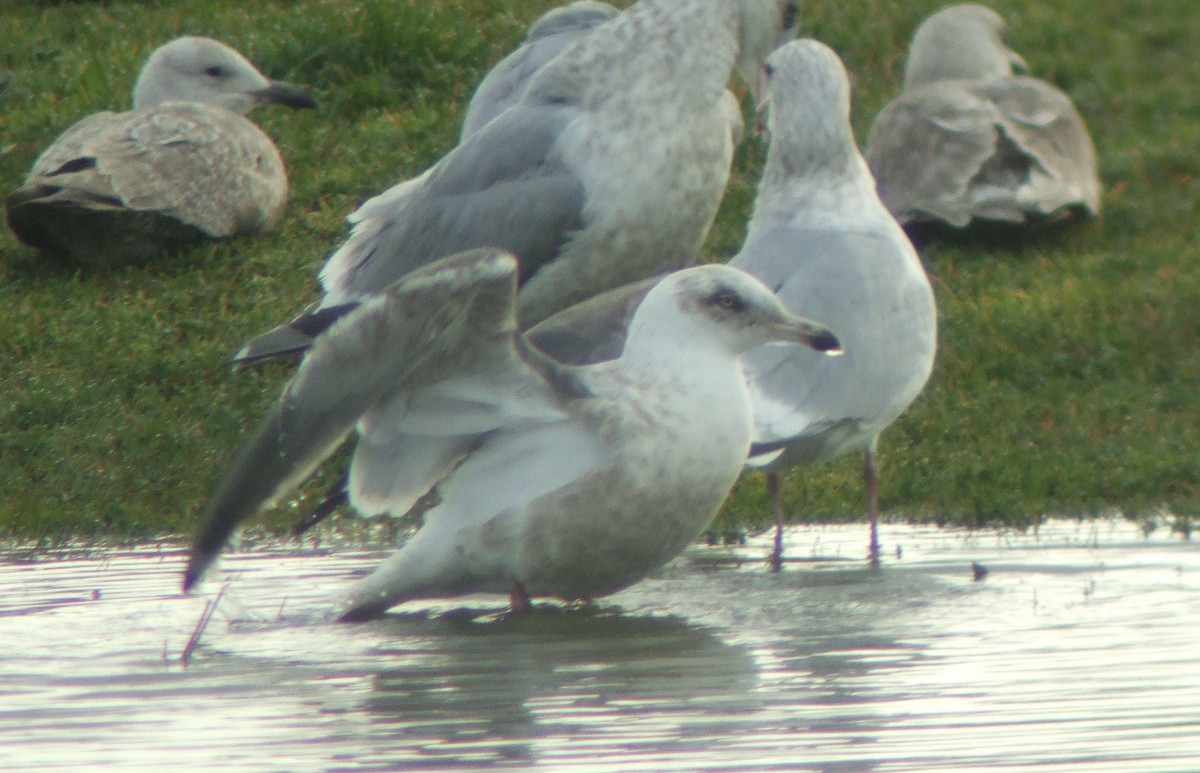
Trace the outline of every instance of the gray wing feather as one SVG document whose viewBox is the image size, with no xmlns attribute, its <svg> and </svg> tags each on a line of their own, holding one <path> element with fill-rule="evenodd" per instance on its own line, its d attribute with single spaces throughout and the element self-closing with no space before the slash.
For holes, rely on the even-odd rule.
<svg viewBox="0 0 1200 773">
<path fill-rule="evenodd" d="M 880 423 L 884 427 L 912 401 L 928 377 L 933 355 L 934 304 L 929 284 L 898 255 L 891 261 L 879 257 L 898 251 L 894 235 L 780 227 L 754 236 L 730 263 L 761 278 L 793 312 L 821 320 L 839 337 L 846 354 L 832 359 L 803 347 L 766 346 L 750 351 L 743 359 L 755 395 L 756 443 L 767 443 L 818 435 L 847 422 Z M 847 296 L 846 288 L 857 288 Z"/>
<path fill-rule="evenodd" d="M 320 336 L 282 396 L 244 448 L 208 504 L 192 548 L 184 588 L 194 584 L 240 522 L 289 491 L 312 472 L 340 442 L 392 392 L 415 391 L 469 369 L 492 349 L 512 350 L 515 333 L 515 259 L 497 251 L 478 251 L 451 257 L 416 272 L 381 295 L 367 301 Z"/>
<path fill-rule="evenodd" d="M 650 289 L 660 281 L 661 277 L 654 277 L 610 290 L 570 307 L 537 324 L 526 333 L 525 340 L 536 348 L 557 361 L 574 365 L 583 365 L 616 359 L 623 351 L 629 324 L 636 309 Z"/>
<path fill-rule="evenodd" d="M 1052 85 L 1032 78 L 1014 77 L 982 81 L 941 81 L 913 89 L 886 106 L 870 129 L 865 156 L 877 182 L 881 199 L 900 222 L 936 218 L 961 228 L 976 217 L 1020 223 L 1031 213 L 1050 216 L 1068 207 L 1081 206 L 1093 214 L 1100 212 L 1100 187 L 1094 149 L 1083 122 L 1067 96 Z"/>
<path fill-rule="evenodd" d="M 444 256 L 472 248 L 491 247 L 508 250 L 519 257 L 522 279 L 556 256 L 562 245 L 583 225 L 583 191 L 581 181 L 556 153 L 557 138 L 572 116 L 565 105 L 526 103 L 519 110 L 509 111 L 447 155 L 416 184 L 405 184 L 401 196 L 389 191 L 381 196 L 389 202 L 387 214 L 376 214 L 374 223 L 359 222 L 356 228 L 371 229 L 375 238 L 365 242 L 352 238 L 332 257 L 320 275 L 330 303 L 337 303 L 350 297 L 377 292 L 413 269 Z"/>
<path fill-rule="evenodd" d="M 552 10 L 531 27 L 524 43 L 501 61 L 487 74 L 474 93 L 466 111 L 460 137 L 464 139 L 473 134 L 519 100 L 527 90 L 533 76 L 574 42 L 617 14 L 617 9 L 605 3 L 581 2 Z"/>
<path fill-rule="evenodd" d="M 1030 181 L 1030 204 L 1046 215 L 1066 207 L 1083 205 L 1093 216 L 1100 212 L 1100 189 L 1094 147 L 1083 120 L 1066 94 L 1051 84 L 1034 78 L 1014 77 L 985 84 L 985 91 L 998 108 L 998 119 L 1006 135 L 1035 162 L 1038 173 Z"/>
<path fill-rule="evenodd" d="M 992 154 L 996 144 L 995 107 L 958 81 L 941 81 L 904 93 L 881 111 L 869 130 L 864 156 L 876 180 L 880 198 L 900 223 L 934 216 L 960 228 L 971 221 L 967 193 L 971 182 Z"/>
</svg>

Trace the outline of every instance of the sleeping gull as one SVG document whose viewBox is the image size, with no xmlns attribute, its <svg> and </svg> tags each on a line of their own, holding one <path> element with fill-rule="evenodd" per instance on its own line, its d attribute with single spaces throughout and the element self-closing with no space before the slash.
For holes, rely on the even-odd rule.
<svg viewBox="0 0 1200 773">
<path fill-rule="evenodd" d="M 661 566 L 697 537 L 715 515 L 743 465 L 751 440 L 751 403 L 738 356 L 769 341 L 792 342 L 834 352 L 838 341 L 827 329 L 789 313 L 761 281 L 727 266 L 701 266 L 669 274 L 650 291 L 634 316 L 621 358 L 581 368 L 559 364 L 526 345 L 516 325 L 518 262 L 509 254 L 485 248 L 449 257 L 415 271 L 350 312 L 319 336 L 282 396 L 242 452 L 209 503 L 191 551 L 183 589 L 194 586 L 240 521 L 290 492 L 357 426 L 358 440 L 349 477 L 351 502 L 361 513 L 402 515 L 434 485 L 441 502 L 426 513 L 420 530 L 372 574 L 354 585 L 339 607 L 343 621 L 370 618 L 405 600 L 480 592 L 511 593 L 515 609 L 526 607 L 531 596 L 588 599 L 616 592 Z"/>
<path fill-rule="evenodd" d="M 302 351 L 322 328 L 365 295 L 378 292 L 409 271 L 448 254 L 484 245 L 506 249 L 520 258 L 519 317 L 523 328 L 602 290 L 693 262 L 714 218 L 728 178 L 733 152 L 726 87 L 733 69 L 752 76 L 770 51 L 793 36 L 799 10 L 797 0 L 642 0 L 577 41 L 539 70 L 519 102 L 472 134 L 423 175 L 400 184 L 370 200 L 349 217 L 353 227 L 349 238 L 329 259 L 319 275 L 325 293 L 315 310 L 252 341 L 233 358 L 240 363 Z"/>
<path fill-rule="evenodd" d="M 975 220 L 1021 223 L 1031 219 L 1058 220 L 1078 210 L 1096 216 L 1100 209 L 1100 187 L 1093 145 L 1083 121 L 1067 95 L 1046 81 L 1013 75 L 1013 65 L 1025 70 L 1025 62 L 1004 44 L 1005 23 L 993 10 L 979 5 L 967 4 L 945 8 L 922 22 L 912 41 L 902 94 L 882 110 L 869 131 L 865 155 L 877 180 L 881 198 L 902 224 L 929 222 L 963 228 Z"/>
<path fill-rule="evenodd" d="M 529 28 L 524 42 L 512 53 L 500 61 L 481 81 L 467 106 L 460 135 L 460 142 L 520 100 L 531 84 L 535 74 L 577 40 L 620 13 L 619 9 L 609 4 L 592 0 L 578 0 L 572 3 L 552 9 L 541 17 Z M 729 127 L 736 147 L 744 137 L 744 124 L 738 98 L 728 90 L 721 108 L 728 112 Z"/>
<path fill-rule="evenodd" d="M 219 41 L 198 37 L 181 37 L 155 50 L 144 65 L 134 90 L 132 112 L 93 114 L 71 127 L 40 155 L 24 185 L 7 198 L 8 223 L 20 240 L 43 251 L 92 266 L 103 267 L 148 260 L 169 247 L 187 242 L 266 232 L 282 218 L 288 189 L 285 166 L 274 143 L 244 115 L 260 103 L 271 102 L 297 108 L 316 107 L 310 95 L 298 86 L 269 80 L 241 55 Z"/>
<path fill-rule="evenodd" d="M 877 560 L 878 479 L 874 456 L 879 435 L 917 396 L 930 376 L 936 344 L 936 314 L 931 286 L 913 247 L 876 195 L 873 180 L 856 146 L 849 121 L 849 82 L 838 55 L 815 40 L 788 43 L 767 60 L 770 147 L 744 246 L 729 263 L 761 278 L 791 310 L 828 322 L 846 348 L 842 358 L 814 357 L 798 347 L 753 349 L 744 356 L 754 407 L 754 454 L 747 466 L 766 471 L 777 524 L 773 566 L 781 565 L 783 510 L 779 471 L 790 467 L 824 462 L 851 451 L 862 450 L 871 529 L 870 557 Z M 552 356 L 575 363 L 599 361 L 619 350 L 629 315 L 648 285 L 643 283 L 597 297 L 555 316 L 529 331 L 529 340 Z"/>
</svg>

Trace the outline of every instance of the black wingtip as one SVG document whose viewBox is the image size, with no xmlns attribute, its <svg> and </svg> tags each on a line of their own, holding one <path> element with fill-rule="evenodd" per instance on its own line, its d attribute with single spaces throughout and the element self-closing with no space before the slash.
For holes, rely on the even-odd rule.
<svg viewBox="0 0 1200 773">
<path fill-rule="evenodd" d="M 815 336 L 812 342 L 812 348 L 817 351 L 836 355 L 844 352 L 839 340 L 831 331 L 824 331 Z"/>
<path fill-rule="evenodd" d="M 291 358 L 298 362 L 309 350 L 316 339 L 340 319 L 356 309 L 361 304 L 357 301 L 349 302 L 304 313 L 287 323 L 257 337 L 249 342 L 227 359 L 226 363 L 240 371 L 248 367 L 270 359 Z"/>
<path fill-rule="evenodd" d="M 182 585 L 182 591 L 187 594 L 200 580 L 205 571 L 215 556 L 199 554 L 193 554 L 189 560 L 188 566 L 185 570 Z"/>
</svg>

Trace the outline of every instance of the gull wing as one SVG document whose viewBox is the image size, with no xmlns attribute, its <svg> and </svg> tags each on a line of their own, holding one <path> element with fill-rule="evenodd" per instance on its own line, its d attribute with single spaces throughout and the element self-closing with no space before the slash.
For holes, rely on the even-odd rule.
<svg viewBox="0 0 1200 773">
<path fill-rule="evenodd" d="M 1083 121 L 1068 96 L 1050 83 L 1029 77 L 1013 77 L 987 83 L 981 88 L 998 108 L 998 121 L 1006 136 L 1033 162 L 1026 187 L 1020 194 L 1023 203 L 1032 210 L 1049 215 L 1068 207 L 1082 206 L 1092 215 L 1099 214 L 1101 185 L 1098 178 L 1094 147 Z"/>
<path fill-rule="evenodd" d="M 577 2 L 551 10 L 531 26 L 524 42 L 514 51 L 498 63 L 479 84 L 465 112 L 460 137 L 465 138 L 476 132 L 520 99 L 528 89 L 534 75 L 576 41 L 619 13 L 618 9 L 606 3 L 594 2 Z"/>
<path fill-rule="evenodd" d="M 292 491 L 357 427 L 362 439 L 350 476 L 350 500 L 367 512 L 392 511 L 421 495 L 489 434 L 508 427 L 567 422 L 561 404 L 574 380 L 569 373 L 543 358 L 530 355 L 517 337 L 515 310 L 517 262 L 513 256 L 497 250 L 478 250 L 449 257 L 416 271 L 381 294 L 369 298 L 321 334 L 282 395 L 240 453 L 207 506 L 192 547 L 184 588 L 195 583 L 241 521 Z"/>
<path fill-rule="evenodd" d="M 557 153 L 557 138 L 573 118 L 575 107 L 569 102 L 558 103 L 528 99 L 467 139 L 421 177 L 401 184 L 365 203 L 347 242 L 333 254 L 320 274 L 328 306 L 380 291 L 409 272 L 436 259 L 468 249 L 486 247 L 508 250 L 519 257 L 522 281 L 556 256 L 562 246 L 584 223 L 582 182 Z"/>
<path fill-rule="evenodd" d="M 968 192 L 971 183 L 994 152 L 997 136 L 995 107 L 989 100 L 974 92 L 968 81 L 939 81 L 906 92 L 885 107 L 876 118 L 869 131 L 864 156 L 876 180 L 879 196 L 901 224 L 934 216 L 958 227 L 967 226 L 971 216 Z"/>
<path fill-rule="evenodd" d="M 760 277 L 794 313 L 820 320 L 836 333 L 845 352 L 833 359 L 804 347 L 761 346 L 742 357 L 753 397 L 756 447 L 807 441 L 827 434 L 831 442 L 869 429 L 868 425 L 886 426 L 915 398 L 928 377 L 935 343 L 928 333 L 935 313 L 932 293 L 915 258 L 905 261 L 903 253 L 912 249 L 898 228 L 894 234 L 785 227 L 755 233 L 731 264 Z M 899 303 L 892 301 L 898 287 L 905 288 Z M 894 254 L 894 260 L 880 260 L 880 254 Z"/>
<path fill-rule="evenodd" d="M 421 176 L 403 182 L 368 200 L 348 218 L 353 228 L 346 242 L 331 256 L 319 275 L 326 294 L 319 308 L 250 340 L 229 361 L 239 367 L 270 358 L 300 354 L 323 329 L 364 295 L 378 293 L 408 273 L 445 256 L 470 249 L 488 247 L 508 250 L 519 257 L 519 278 L 522 282 L 555 257 L 574 232 L 584 226 L 582 181 L 561 161 L 554 147 L 560 131 L 571 118 L 567 104 L 539 105 L 532 103 L 493 120 Z"/>
<path fill-rule="evenodd" d="M 280 218 L 286 198 L 286 173 L 277 149 L 259 128 L 246 119 L 220 107 L 196 103 L 172 102 L 124 113 L 107 112 L 90 116 L 72 127 L 38 158 L 24 189 L 40 189 L 41 195 L 21 203 L 160 213 L 215 237 L 266 230 Z"/>
</svg>

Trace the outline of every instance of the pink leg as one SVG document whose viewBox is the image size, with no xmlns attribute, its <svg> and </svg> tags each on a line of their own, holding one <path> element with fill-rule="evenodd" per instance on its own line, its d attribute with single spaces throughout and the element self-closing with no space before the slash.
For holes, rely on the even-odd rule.
<svg viewBox="0 0 1200 773">
<path fill-rule="evenodd" d="M 529 597 L 523 586 L 519 582 L 514 584 L 510 592 L 510 605 L 512 613 L 525 613 L 531 611 L 532 605 Z"/>
<path fill-rule="evenodd" d="M 783 563 L 783 528 L 785 517 L 781 488 L 782 486 L 780 473 L 769 471 L 766 475 L 766 486 L 773 506 L 776 525 L 773 551 L 768 559 L 773 571 L 780 571 Z"/>
<path fill-rule="evenodd" d="M 878 537 L 878 515 L 879 507 L 878 488 L 879 476 L 875 461 L 874 444 L 866 450 L 864 455 L 863 478 L 866 489 L 868 504 L 868 512 L 870 523 L 870 536 L 868 556 L 871 566 L 878 567 L 880 563 L 880 547 Z"/>
</svg>

